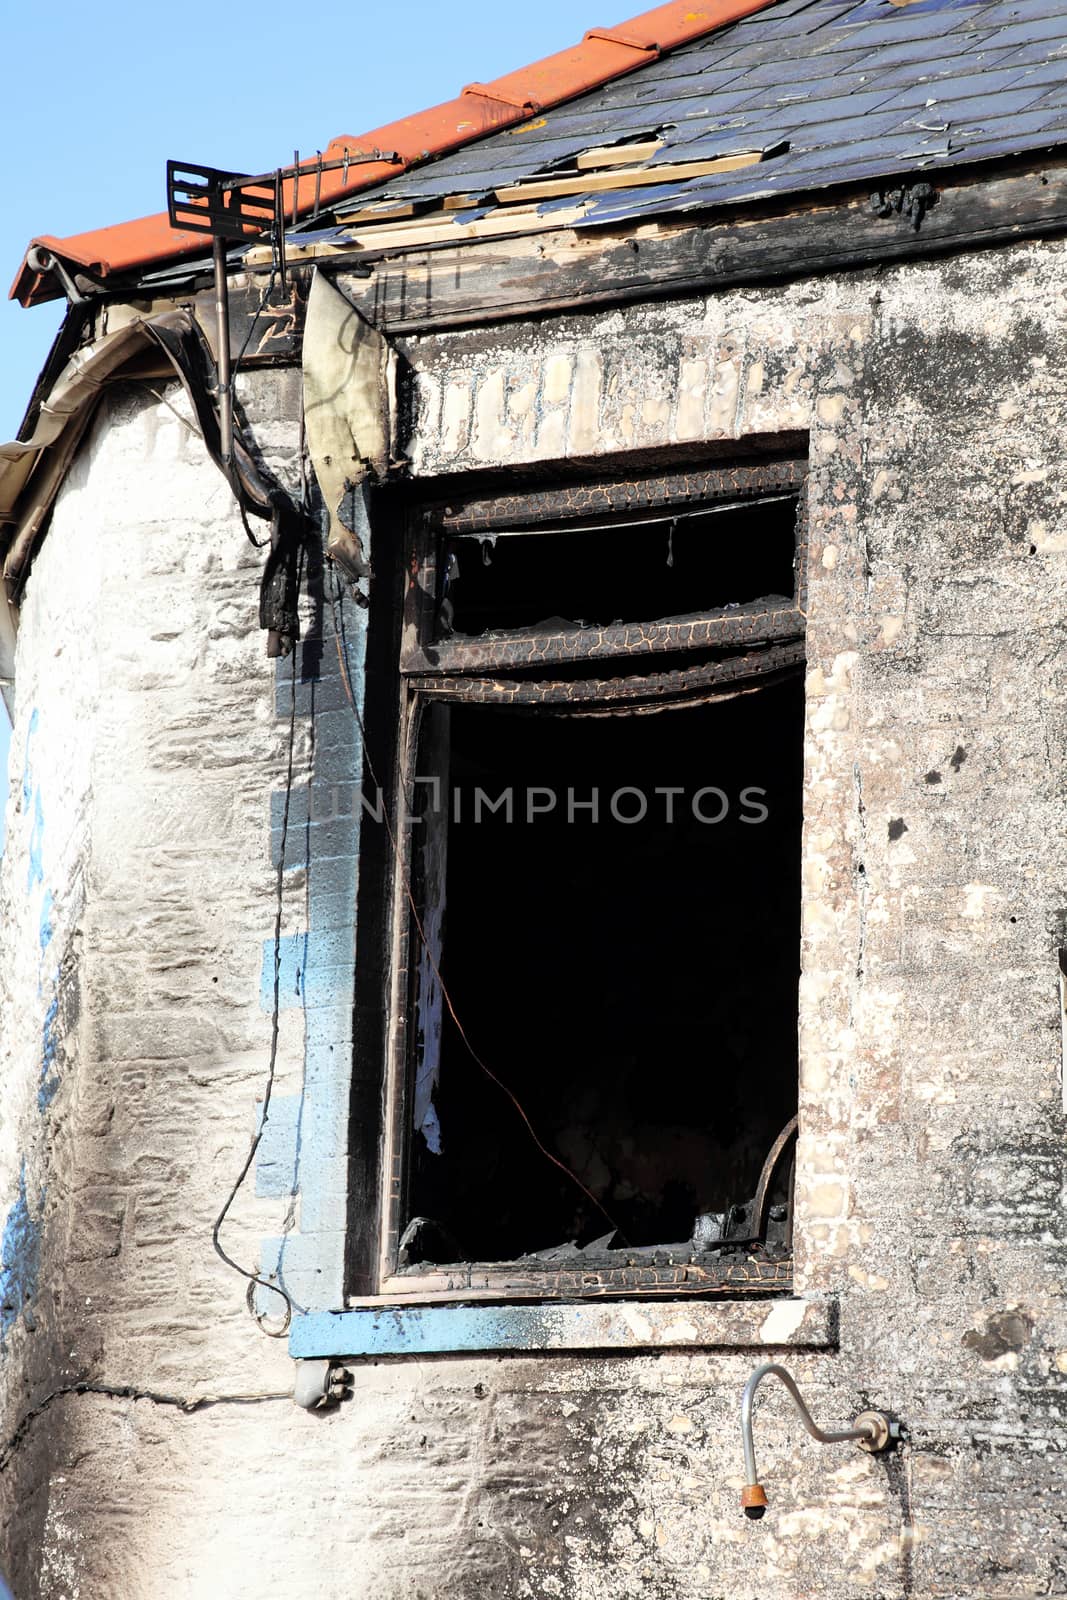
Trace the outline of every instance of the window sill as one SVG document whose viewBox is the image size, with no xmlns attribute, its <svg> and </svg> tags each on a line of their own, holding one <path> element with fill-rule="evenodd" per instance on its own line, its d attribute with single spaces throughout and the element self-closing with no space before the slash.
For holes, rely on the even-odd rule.
<svg viewBox="0 0 1067 1600">
<path fill-rule="evenodd" d="M 468 1304 L 394 1306 L 302 1315 L 294 1319 L 289 1340 L 290 1355 L 297 1359 L 345 1358 L 529 1351 L 635 1351 L 655 1349 L 782 1348 L 836 1349 L 838 1340 L 836 1301 L 787 1299 L 736 1302 L 694 1300 L 472 1305 Z"/>
</svg>

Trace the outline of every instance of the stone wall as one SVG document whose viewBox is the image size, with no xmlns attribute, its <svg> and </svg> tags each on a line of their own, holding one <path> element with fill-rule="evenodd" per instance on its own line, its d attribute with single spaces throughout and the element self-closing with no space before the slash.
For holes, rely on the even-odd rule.
<svg viewBox="0 0 1067 1600">
<path fill-rule="evenodd" d="M 810 432 L 811 551 L 797 1252 L 799 1292 L 838 1305 L 839 1349 L 790 1351 L 787 1359 L 819 1420 L 839 1425 L 869 1403 L 901 1414 L 909 1442 L 887 1461 L 807 1440 L 779 1390 L 762 1395 L 756 1442 L 772 1507 L 761 1524 L 741 1519 L 737 1407 L 754 1349 L 578 1356 L 437 1357 L 357 1366 L 352 1400 L 326 1417 L 301 1413 L 286 1398 L 292 1363 L 246 1314 L 243 1284 L 212 1255 L 211 1226 L 247 1148 L 269 1056 L 270 1015 L 261 1005 L 263 949 L 274 929 L 269 800 L 284 776 L 288 724 L 256 626 L 256 569 L 223 483 L 180 418 L 148 392 L 113 391 L 62 495 L 23 607 L 2 903 L 0 1193 L 3 1198 L 3 1445 L 31 1404 L 66 1382 L 139 1391 L 61 1395 L 22 1432 L 0 1483 L 5 1556 L 21 1600 L 249 1597 L 282 1584 L 292 1596 L 560 1600 L 1013 1595 L 1067 1591 L 1064 1143 L 1058 952 L 1064 941 L 1067 531 L 1064 250 L 1042 243 L 871 274 L 407 341 L 415 476 L 561 460 L 621 460 L 705 441 L 716 458 L 782 433 Z M 267 1186 L 242 1193 L 226 1238 L 242 1262 L 301 1224 L 301 1198 Z M 272 378 L 248 395 L 273 454 L 292 453 L 298 440 L 293 386 Z M 308 1038 L 301 1009 L 282 1010 L 279 1093 L 299 1097 Z M 308 930 L 308 871 L 286 872 L 285 934 Z M 297 779 L 313 779 L 316 717 L 300 716 Z"/>
</svg>

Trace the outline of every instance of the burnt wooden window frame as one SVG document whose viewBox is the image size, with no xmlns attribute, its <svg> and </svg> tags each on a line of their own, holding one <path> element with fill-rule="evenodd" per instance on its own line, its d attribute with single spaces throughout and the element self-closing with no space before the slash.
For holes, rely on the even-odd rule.
<svg viewBox="0 0 1067 1600">
<path fill-rule="evenodd" d="M 683 702 L 747 680 L 803 668 L 807 585 L 807 454 L 794 450 L 786 457 L 737 465 L 546 487 L 426 500 L 407 508 L 400 531 L 403 542 L 399 645 L 393 633 L 391 702 L 395 713 L 391 810 L 396 853 L 378 888 L 384 925 L 377 979 L 385 996 L 380 1144 L 349 1207 L 360 1241 L 349 1261 L 349 1306 L 483 1300 L 575 1300 L 690 1295 L 719 1297 L 786 1295 L 792 1293 L 792 1260 L 701 1263 L 681 1259 L 661 1265 L 623 1263 L 612 1268 L 483 1261 L 401 1270 L 398 1264 L 412 1117 L 415 987 L 420 941 L 408 898 L 413 879 L 415 840 L 412 821 L 403 822 L 394 797 L 410 791 L 418 757 L 423 711 L 432 703 L 542 705 L 565 700 Z M 758 502 L 784 493 L 797 496 L 794 594 L 789 605 L 722 609 L 694 618 L 598 627 L 437 639 L 437 560 L 445 536 L 570 525 L 576 531 L 607 516 L 691 510 L 724 502 Z M 614 677 L 552 678 L 559 665 L 602 661 L 617 668 Z M 672 654 L 720 648 L 740 652 L 720 662 L 671 667 Z"/>
</svg>

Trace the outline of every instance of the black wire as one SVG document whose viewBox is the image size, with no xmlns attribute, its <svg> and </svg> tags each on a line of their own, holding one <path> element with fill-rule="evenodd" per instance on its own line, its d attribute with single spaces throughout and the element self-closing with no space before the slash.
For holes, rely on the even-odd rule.
<svg viewBox="0 0 1067 1600">
<path fill-rule="evenodd" d="M 252 318 L 241 349 L 231 367 L 231 384 L 235 381 L 259 319 L 273 290 L 277 276 L 277 266 L 275 262 L 272 266 L 268 281 L 255 312 Z"/>
<path fill-rule="evenodd" d="M 220 1242 L 220 1232 L 229 1210 L 252 1166 L 266 1127 L 276 1073 L 280 1026 L 281 957 L 281 933 L 284 910 L 284 883 L 285 859 L 293 785 L 297 695 L 297 649 L 292 650 L 291 699 L 288 739 L 288 757 L 276 882 L 276 908 L 274 938 L 274 969 L 271 1037 L 268 1072 L 259 1127 L 252 1140 L 245 1160 L 213 1227 L 212 1240 L 216 1254 L 229 1266 L 249 1281 L 248 1298 L 249 1310 L 255 1315 L 253 1300 L 254 1288 L 259 1285 L 279 1295 L 285 1303 L 284 1321 L 280 1329 L 265 1329 L 261 1318 L 257 1317 L 260 1327 L 269 1337 L 284 1338 L 292 1319 L 293 1300 L 284 1288 L 243 1267 L 226 1252 Z"/>
<path fill-rule="evenodd" d="M 12 1456 L 36 1419 L 49 1409 L 56 1400 L 74 1394 L 88 1394 L 120 1399 L 146 1400 L 190 1414 L 217 1404 L 249 1404 L 292 1399 L 291 1393 L 276 1392 L 239 1395 L 214 1395 L 194 1397 L 183 1397 L 141 1388 L 136 1386 L 83 1379 L 60 1385 L 45 1396 L 23 1415 L 9 1438 L 0 1448 L 0 1473 L 5 1470 Z"/>
<path fill-rule="evenodd" d="M 243 501 L 238 496 L 238 507 L 245 533 L 248 540 L 255 549 L 263 549 L 270 543 L 269 537 L 257 539 L 250 526 Z"/>
<path fill-rule="evenodd" d="M 236 382 L 239 370 L 260 317 L 272 293 L 277 275 L 277 265 L 272 263 L 270 275 L 255 312 L 249 324 L 242 347 L 231 367 L 230 382 L 231 399 L 234 395 Z M 257 539 L 250 526 L 243 500 L 238 492 L 238 503 L 243 526 L 247 538 L 254 548 L 261 549 L 270 543 L 269 538 Z"/>
<path fill-rule="evenodd" d="M 240 1171 L 214 1224 L 212 1241 L 215 1252 L 226 1264 L 249 1281 L 246 1298 L 249 1311 L 269 1337 L 283 1338 L 291 1323 L 294 1305 L 292 1298 L 284 1288 L 243 1267 L 228 1254 L 220 1243 L 220 1233 L 230 1208 L 247 1176 L 260 1146 L 267 1121 L 276 1073 L 280 1031 L 281 933 L 284 910 L 284 874 L 294 774 L 297 691 L 297 650 L 294 645 L 291 654 L 291 699 L 288 738 L 287 766 L 276 882 L 276 901 L 271 1039 L 267 1079 L 259 1126 Z M 257 1285 L 273 1291 L 285 1302 L 284 1321 L 279 1329 L 267 1329 L 255 1310 L 254 1295 Z M 272 266 L 271 274 L 231 372 L 231 385 L 235 380 L 257 321 L 271 294 L 276 277 L 276 266 Z M 308 490 L 304 457 L 304 419 L 301 413 L 302 510 L 307 511 Z M 247 536 L 253 545 L 260 549 L 268 540 L 257 541 L 249 526 L 244 506 L 239 499 L 239 508 Z M 304 549 L 301 544 L 296 582 L 298 594 L 302 582 Z"/>
</svg>

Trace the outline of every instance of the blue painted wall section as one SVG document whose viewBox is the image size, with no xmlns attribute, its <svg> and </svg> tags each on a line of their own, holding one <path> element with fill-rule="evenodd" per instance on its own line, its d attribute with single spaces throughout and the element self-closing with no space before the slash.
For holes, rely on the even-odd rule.
<svg viewBox="0 0 1067 1600">
<path fill-rule="evenodd" d="M 22 787 L 22 810 L 29 816 L 32 811 L 33 789 L 31 771 L 31 747 L 39 725 L 39 711 L 35 708 L 31 715 L 28 726 L 24 751 Z M 34 880 L 34 864 L 31 850 L 29 877 L 29 884 L 31 888 Z"/>
<path fill-rule="evenodd" d="M 287 873 L 303 867 L 307 882 L 307 928 L 280 941 L 280 1002 L 283 1009 L 301 1009 L 304 1017 L 304 1078 L 302 1095 L 272 1099 L 256 1162 L 256 1191 L 263 1197 L 297 1196 L 282 1236 L 261 1241 L 260 1270 L 264 1277 L 281 1283 L 299 1310 L 328 1310 L 342 1306 L 347 1194 L 347 1125 L 351 1082 L 358 855 L 361 815 L 362 744 L 359 723 L 348 698 L 336 643 L 331 606 L 321 607 L 321 623 L 297 647 L 296 717 L 310 720 L 313 750 L 311 780 L 291 793 L 283 862 Z M 346 601 L 342 611 L 351 689 L 362 707 L 366 611 Z M 276 669 L 276 715 L 287 726 L 292 703 L 292 662 L 283 659 Z M 273 938 L 263 941 L 260 1005 L 269 1013 L 274 1002 L 275 950 Z M 285 794 L 271 795 L 271 851 L 275 867 L 281 858 Z M 277 1316 L 277 1297 L 259 1289 L 257 1300 L 263 1315 Z"/>
<path fill-rule="evenodd" d="M 0 1245 L 0 1352 L 6 1348 L 7 1340 L 20 1315 L 24 1315 L 27 1326 L 33 1328 L 32 1301 L 37 1289 L 40 1260 L 40 1222 L 44 1201 L 44 1191 L 40 1195 L 35 1210 L 30 1210 L 24 1161 L 21 1166 L 18 1195 L 7 1216 Z"/>
<path fill-rule="evenodd" d="M 45 808 L 41 788 L 34 775 L 34 745 L 40 726 L 40 712 L 34 707 L 28 723 L 24 752 L 21 792 L 23 813 L 30 825 L 26 890 L 29 916 L 35 916 L 39 945 L 38 994 L 45 1008 L 41 1025 L 37 1105 L 40 1115 L 45 1116 L 60 1086 L 58 1063 L 60 1032 L 59 967 L 51 951 L 55 933 L 56 909 L 52 892 L 45 885 Z M 42 1187 L 35 1203 L 31 1203 L 24 1157 L 20 1165 L 18 1192 L 7 1213 L 0 1242 L 0 1351 L 4 1351 L 10 1334 L 21 1315 L 28 1329 L 35 1328 L 32 1304 L 37 1288 L 40 1267 L 41 1231 L 45 1194 Z M 39 903 L 34 914 L 34 901 L 39 895 Z"/>
<path fill-rule="evenodd" d="M 54 949 L 60 914 L 51 889 L 46 886 L 46 808 L 42 788 L 35 773 L 35 742 L 41 726 L 41 714 L 35 707 L 28 721 L 21 784 L 22 811 L 30 826 L 25 910 L 31 927 L 35 926 L 39 945 L 37 992 L 42 1009 L 38 1067 L 37 1110 L 44 1119 L 61 1085 L 59 1066 L 62 1042 L 61 966 Z M 22 1156 L 16 1197 L 8 1209 L 0 1239 L 0 1353 L 20 1317 L 31 1332 L 36 1327 L 32 1303 L 38 1287 L 45 1194 L 43 1184 L 34 1196 L 27 1174 L 27 1155 Z M 51 1131 L 39 1123 L 37 1135 L 31 1135 L 32 1147 L 46 1158 Z M 65 914 L 72 915 L 69 903 Z"/>
<path fill-rule="evenodd" d="M 27 896 L 31 899 L 40 889 L 41 897 L 37 918 L 40 959 L 38 979 L 38 994 L 48 999 L 42 1024 L 37 1102 L 39 1113 L 46 1113 L 61 1085 L 57 1062 L 60 1041 L 59 966 L 49 954 L 55 931 L 56 909 L 52 891 L 44 886 L 45 809 L 40 785 L 34 781 L 33 760 L 33 745 L 40 726 L 40 713 L 35 707 L 29 721 L 25 746 L 22 786 L 23 811 L 31 818 Z"/>
<path fill-rule="evenodd" d="M 275 1096 L 271 1099 L 269 1116 L 263 1132 L 256 1159 L 255 1188 L 257 1196 L 263 1198 L 278 1198 L 293 1195 L 297 1192 L 301 1147 L 301 1115 L 303 1104 L 303 1095 Z M 257 1125 L 262 1123 L 262 1107 L 257 1114 Z"/>
<path fill-rule="evenodd" d="M 60 1087 L 60 1080 L 56 1064 L 59 1041 L 59 995 L 53 995 L 46 1012 L 42 1030 L 42 1040 L 40 1073 L 37 1102 L 40 1114 L 46 1112 Z"/>
</svg>

